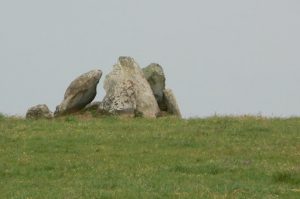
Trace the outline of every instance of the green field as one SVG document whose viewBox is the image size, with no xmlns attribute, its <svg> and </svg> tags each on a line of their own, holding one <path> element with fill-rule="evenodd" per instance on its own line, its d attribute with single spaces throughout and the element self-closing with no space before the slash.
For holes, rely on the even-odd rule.
<svg viewBox="0 0 300 199">
<path fill-rule="evenodd" d="M 32 199 L 61 198 L 184 198 L 285 198 L 300 198 L 300 118 L 280 119 L 269 119 L 261 117 L 215 117 L 200 119 L 181 120 L 174 118 L 161 118 L 156 120 L 138 118 L 132 119 L 117 118 L 111 117 L 97 118 L 82 116 L 72 116 L 51 120 L 26 120 L 0 116 L 0 198 Z"/>
</svg>

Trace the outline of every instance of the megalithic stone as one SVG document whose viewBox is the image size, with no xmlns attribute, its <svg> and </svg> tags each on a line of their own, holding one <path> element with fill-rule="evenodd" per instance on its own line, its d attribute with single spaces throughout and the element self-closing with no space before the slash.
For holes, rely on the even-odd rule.
<svg viewBox="0 0 300 199">
<path fill-rule="evenodd" d="M 99 112 L 107 112 L 113 114 L 120 115 L 137 116 L 137 115 L 145 117 L 152 118 L 156 117 L 159 112 L 159 108 L 150 86 L 145 78 L 142 70 L 132 57 L 119 57 L 118 63 L 113 66 L 113 70 L 106 77 L 104 83 L 104 87 L 106 94 L 102 102 L 102 106 L 99 108 Z"/>
<path fill-rule="evenodd" d="M 146 78 L 150 85 L 154 95 L 156 99 L 158 104 L 161 111 L 166 111 L 167 107 L 166 106 L 164 102 L 163 104 L 163 92 L 165 89 L 165 84 L 166 80 L 165 75 L 163 69 L 159 64 L 153 63 L 148 66 L 144 68 L 143 67 L 143 72 Z"/>
<path fill-rule="evenodd" d="M 81 110 L 87 105 L 93 101 L 97 93 L 97 86 L 102 75 L 102 71 L 100 70 L 93 70 L 88 72 L 81 75 L 73 81 L 71 83 L 67 89 L 65 93 L 64 98 L 60 105 L 57 106 L 54 115 L 57 116 L 63 115 L 76 112 Z"/>
<path fill-rule="evenodd" d="M 172 115 L 174 115 L 180 118 L 182 117 L 177 101 L 174 94 L 173 95 L 173 91 L 171 89 L 168 89 L 164 90 L 164 101 L 167 106 L 167 112 Z"/>
</svg>

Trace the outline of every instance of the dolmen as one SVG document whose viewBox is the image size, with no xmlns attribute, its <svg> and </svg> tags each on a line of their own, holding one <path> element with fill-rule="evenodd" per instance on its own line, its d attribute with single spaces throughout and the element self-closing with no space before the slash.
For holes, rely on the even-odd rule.
<svg viewBox="0 0 300 199">
<path fill-rule="evenodd" d="M 137 117 L 154 118 L 168 115 L 172 115 L 181 118 L 181 113 L 173 91 L 166 88 L 166 78 L 163 69 L 159 64 L 153 63 L 142 69 L 134 59 L 130 57 L 120 57 L 110 73 L 106 75 L 104 82 L 104 89 L 106 93 L 102 101 L 93 102 L 97 94 L 97 86 L 102 76 L 102 71 L 98 69 L 90 71 L 81 75 L 71 82 L 71 83 L 66 90 L 62 101 L 56 108 L 54 115 L 45 104 L 38 105 L 30 108 L 26 114 L 26 118 L 31 119 L 38 119 L 42 118 L 49 119 L 56 117 L 72 114 L 78 112 L 94 111 L 97 115 L 113 115 L 129 117 Z"/>
</svg>

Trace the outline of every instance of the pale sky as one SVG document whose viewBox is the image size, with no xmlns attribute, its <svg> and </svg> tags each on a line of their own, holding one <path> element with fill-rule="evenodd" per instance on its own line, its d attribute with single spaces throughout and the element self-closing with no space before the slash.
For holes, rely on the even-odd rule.
<svg viewBox="0 0 300 199">
<path fill-rule="evenodd" d="M 53 0 L 49 1 L 37 0 L 0 0 L 0 112 L 12 115 L 24 115 L 29 107 L 39 104 L 47 104 L 52 111 L 62 101 L 65 90 L 72 80 L 81 74 L 92 69 L 101 69 L 104 73 L 98 88 L 98 94 L 95 100 L 100 102 L 104 95 L 103 80 L 119 56 L 132 56 L 143 68 L 154 61 L 163 66 L 167 79 L 167 87 L 173 89 L 184 117 L 203 117 L 215 114 L 226 115 L 240 115 L 247 114 L 284 117 L 300 115 L 300 0 L 152 0 Z"/>
</svg>

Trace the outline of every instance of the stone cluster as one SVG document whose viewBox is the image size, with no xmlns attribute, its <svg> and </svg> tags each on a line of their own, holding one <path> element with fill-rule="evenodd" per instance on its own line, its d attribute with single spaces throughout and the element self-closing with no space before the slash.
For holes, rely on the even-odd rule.
<svg viewBox="0 0 300 199">
<path fill-rule="evenodd" d="M 117 64 L 113 65 L 113 69 L 106 77 L 104 83 L 104 88 L 106 92 L 104 99 L 100 102 L 92 102 L 96 96 L 97 92 L 97 86 L 102 76 L 102 70 L 93 70 L 83 74 L 71 82 L 64 95 L 64 99 L 56 108 L 54 115 L 45 104 L 32 107 L 26 112 L 26 118 L 31 119 L 35 119 L 44 118 L 49 119 L 56 117 L 70 114 L 81 111 L 87 111 L 94 110 L 97 114 L 110 115 L 117 115 L 129 117 L 135 117 L 140 116 L 148 118 L 154 118 L 167 115 L 181 116 L 180 110 L 175 97 L 171 89 L 166 89 L 166 78 L 162 67 L 158 64 L 153 63 L 142 69 L 140 67 L 134 59 L 130 57 L 119 57 Z"/>
</svg>

